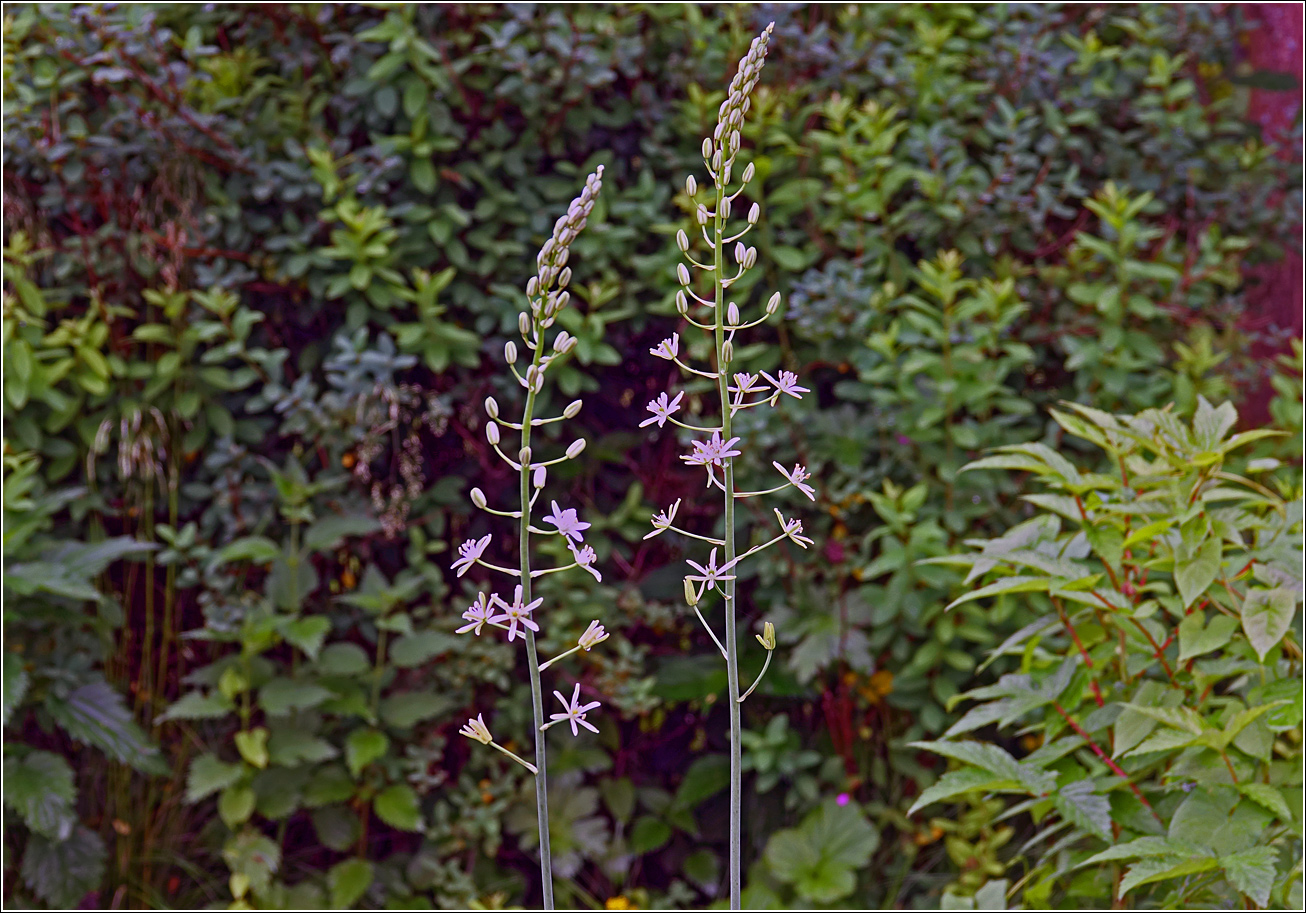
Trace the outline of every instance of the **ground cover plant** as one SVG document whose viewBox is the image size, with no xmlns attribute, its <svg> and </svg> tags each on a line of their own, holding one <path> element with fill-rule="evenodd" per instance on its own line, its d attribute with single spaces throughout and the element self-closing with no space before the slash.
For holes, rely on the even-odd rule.
<svg viewBox="0 0 1306 913">
<path fill-rule="evenodd" d="M 1291 78 L 1246 70 L 1237 49 L 1259 27 L 1245 7 L 1137 5 L 586 6 L 12 5 L 4 10 L 4 901 L 15 906 L 536 906 L 550 878 L 556 906 L 678 908 L 730 903 L 735 820 L 742 907 L 1128 906 L 1188 902 L 1291 905 L 1300 871 L 1300 721 L 1263 688 L 1299 673 L 1300 609 L 1265 654 L 1243 624 L 1247 600 L 1280 623 L 1286 586 L 1243 564 L 1301 504 L 1301 335 L 1257 311 L 1255 272 L 1299 249 L 1301 126 L 1273 135 L 1245 117 L 1248 92 L 1291 97 Z M 600 166 L 604 187 L 570 246 L 568 300 L 550 328 L 569 350 L 549 364 L 539 417 L 583 411 L 532 430 L 530 465 L 586 440 L 579 458 L 548 466 L 536 528 L 580 531 L 596 571 L 540 575 L 521 607 L 541 599 L 538 658 L 582 647 L 546 673 L 564 699 L 602 702 L 600 732 L 552 740 L 546 786 L 513 758 L 458 734 L 483 720 L 498 745 L 530 764 L 536 741 L 530 658 L 499 632 L 457 633 L 477 592 L 453 567 L 466 540 L 508 544 L 514 518 L 486 517 L 476 502 L 512 513 L 526 474 L 495 453 L 487 397 L 511 423 L 525 392 L 503 360 L 521 342 L 522 288 L 560 215 Z M 703 160 L 738 62 L 770 22 L 765 70 L 740 121 L 735 183 L 749 166 L 743 271 L 711 322 L 711 345 L 680 344 L 702 371 L 720 364 L 731 297 L 766 320 L 730 342 L 737 369 L 808 388 L 778 408 L 728 409 L 715 374 L 699 388 L 651 350 L 681 331 L 678 230 L 698 232 L 697 205 L 719 214 Z M 675 526 L 722 540 L 722 507 L 670 424 L 651 430 L 645 404 L 684 393 L 674 417 L 709 428 L 719 413 L 747 446 L 726 460 L 751 491 L 801 465 L 815 500 L 740 500 L 734 523 L 742 550 L 766 540 L 775 506 L 813 542 L 735 565 L 727 582 L 763 647 L 738 651 L 736 678 L 685 600 L 680 561 L 711 558 L 674 533 L 649 537 L 648 517 L 679 503 Z M 1002 642 L 1052 612 L 1063 583 L 954 602 L 980 586 L 1046 573 L 999 562 L 972 580 L 957 559 L 1034 521 L 1061 525 L 1038 546 L 1095 573 L 1133 574 L 1154 650 L 1126 607 L 1061 600 L 1084 652 L 1062 623 L 1008 651 Z M 1205 516 L 1153 530 L 1117 556 L 1125 482 L 1081 406 L 1150 441 L 1149 421 L 1185 449 L 1199 414 L 1226 439 L 1264 425 L 1282 432 L 1179 468 L 1127 437 L 1148 469 L 1148 512 L 1199 471 Z M 1089 818 L 1055 808 L 1017 777 L 921 803 L 982 768 L 940 752 L 952 744 L 1078 785 Z M 1166 752 L 1114 756 L 1116 729 L 1145 686 L 1199 715 L 1199 734 L 1156 720 Z M 1043 696 L 1067 661 L 1071 677 L 1053 703 L 1031 705 L 1018 720 L 945 735 L 1021 674 Z M 1148 842 L 1216 810 L 1238 819 L 1226 852 Z M 1052 509 L 1041 459 L 1100 500 L 1087 523 Z M 1219 575 L 1185 606 L 1173 567 L 1219 542 Z M 537 570 L 574 562 L 563 536 L 535 534 Z M 1025 468 L 966 467 L 1007 447 L 1035 448 Z M 1135 786 L 1162 818 L 1125 814 Z M 1178 660 L 1214 626 L 1226 642 Z M 1256 716 L 1218 752 L 1226 725 L 1242 712 Z M 593 651 L 579 644 L 595 618 L 609 637 Z M 1081 862 L 1127 845 L 1161 852 Z M 1301 547 L 1291 522 L 1272 547 Z M 1086 681 L 1090 658 L 1109 721 Z"/>
</svg>

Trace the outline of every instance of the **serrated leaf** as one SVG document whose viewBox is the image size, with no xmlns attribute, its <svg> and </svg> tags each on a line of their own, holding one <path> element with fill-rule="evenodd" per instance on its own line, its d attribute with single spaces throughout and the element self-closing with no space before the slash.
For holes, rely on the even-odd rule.
<svg viewBox="0 0 1306 913">
<path fill-rule="evenodd" d="M 931 804 L 974 792 L 986 793 L 1010 790 L 1024 790 L 1016 780 L 1000 778 L 987 771 L 972 766 L 956 770 L 946 772 L 933 784 L 921 793 L 908 811 L 908 815 L 913 815 L 919 810 Z"/>
<path fill-rule="evenodd" d="M 262 727 L 258 727 L 252 730 L 237 732 L 233 738 L 238 751 L 243 759 L 256 768 L 262 769 L 266 767 L 269 761 L 269 757 L 267 745 L 269 735 L 267 729 Z"/>
<path fill-rule="evenodd" d="M 285 715 L 294 710 L 303 710 L 312 708 L 331 698 L 334 693 L 319 685 L 286 678 L 274 678 L 261 688 L 259 694 L 259 703 L 266 713 L 273 716 Z"/>
<path fill-rule="evenodd" d="M 238 781 L 245 770 L 241 764 L 221 761 L 216 755 L 210 752 L 199 756 L 191 762 L 187 776 L 186 799 L 187 803 L 195 803 L 220 790 L 225 789 Z"/>
<path fill-rule="evenodd" d="M 229 827 L 234 828 L 249 819 L 253 813 L 257 799 L 255 792 L 249 785 L 239 784 L 233 784 L 223 790 L 219 798 L 217 806 L 219 817 Z"/>
<path fill-rule="evenodd" d="M 911 747 L 922 748 L 983 769 L 1002 779 L 1013 780 L 1037 796 L 1045 794 L 1055 787 L 1055 775 L 1020 762 L 999 746 L 975 741 L 919 741 L 910 743 Z"/>
<path fill-rule="evenodd" d="M 338 755 L 338 751 L 331 743 L 309 731 L 294 726 L 279 725 L 274 727 L 268 741 L 268 751 L 271 762 L 277 765 L 287 767 L 295 767 L 308 763 L 315 763 L 332 759 Z"/>
<path fill-rule="evenodd" d="M 63 698 L 52 696 L 43 705 L 52 718 L 74 739 L 97 748 L 110 757 L 144 772 L 155 772 L 157 768 L 156 750 L 132 716 L 122 696 L 106 681 L 101 679 L 82 686 Z"/>
<path fill-rule="evenodd" d="M 85 827 L 78 826 L 66 840 L 54 841 L 35 833 L 28 841 L 24 852 L 21 870 L 24 881 L 33 892 L 53 908 L 76 908 L 89 892 L 98 888 L 104 876 L 106 849 L 99 836 Z"/>
<path fill-rule="evenodd" d="M 12 713 L 21 704 L 29 686 L 29 678 L 20 657 L 15 654 L 5 651 L 3 666 L 3 725 L 8 725 Z"/>
<path fill-rule="evenodd" d="M 327 617 L 319 615 L 296 619 L 285 626 L 283 636 L 286 641 L 302 650 L 310 659 L 317 660 L 326 636 L 330 632 L 331 622 Z"/>
<path fill-rule="evenodd" d="M 331 904 L 335 909 L 348 909 L 353 907 L 362 897 L 372 882 L 374 874 L 372 863 L 366 860 L 354 858 L 343 861 L 332 867 L 327 874 L 327 880 Z"/>
<path fill-rule="evenodd" d="M 314 827 L 319 840 L 323 845 L 338 852 L 344 852 L 354 845 L 361 834 L 361 824 L 356 813 L 346 806 L 335 804 L 314 810 L 311 816 Z"/>
<path fill-rule="evenodd" d="M 1289 824 L 1293 823 L 1294 819 L 1283 793 L 1279 788 L 1266 784 L 1251 782 L 1240 782 L 1237 787 L 1242 794 L 1263 808 L 1275 814 L 1285 823 Z"/>
<path fill-rule="evenodd" d="M 1268 590 L 1257 588 L 1249 590 L 1245 597 L 1241 613 L 1243 629 L 1262 662 L 1273 648 L 1280 643 L 1290 628 L 1295 612 L 1296 598 L 1292 590 L 1283 587 Z"/>
<path fill-rule="evenodd" d="M 1118 860 L 1157 857 L 1166 857 L 1187 858 L 1200 853 L 1199 849 L 1190 844 L 1157 836 L 1144 836 L 1125 843 L 1114 845 L 1078 863 L 1075 868 L 1098 865 L 1103 862 Z"/>
<path fill-rule="evenodd" d="M 357 778 L 364 768 L 385 755 L 389 749 L 390 741 L 386 734 L 377 730 L 364 728 L 353 731 L 346 740 L 345 755 L 346 763 L 352 775 Z"/>
<path fill-rule="evenodd" d="M 1139 862 L 1132 866 L 1121 881 L 1117 896 L 1122 899 L 1129 891 L 1146 884 L 1210 871 L 1219 867 L 1220 863 L 1216 858 L 1204 858 L 1188 859 L 1176 862 L 1172 859 L 1147 859 Z"/>
<path fill-rule="evenodd" d="M 221 718 L 234 711 L 235 707 L 234 702 L 217 692 L 206 694 L 197 691 L 185 694 L 170 706 L 157 719 L 157 723 L 175 719 L 214 719 Z"/>
<path fill-rule="evenodd" d="M 422 829 L 418 795 L 408 784 L 394 784 L 377 794 L 373 803 L 373 809 L 381 820 L 392 827 L 405 831 L 416 832 Z"/>
<path fill-rule="evenodd" d="M 32 751 L 19 758 L 13 757 L 5 758 L 3 766 L 3 793 L 4 805 L 19 815 L 30 830 L 58 842 L 68 839 L 77 823 L 74 807 L 76 792 L 72 769 L 61 756 L 45 751 Z"/>
<path fill-rule="evenodd" d="M 1093 783 L 1088 780 L 1077 780 L 1057 789 L 1050 795 L 1054 805 L 1064 818 L 1070 821 L 1077 827 L 1107 841 L 1111 839 L 1111 823 L 1110 806 L 1107 797 L 1095 793 Z"/>
<path fill-rule="evenodd" d="M 1249 897 L 1259 907 L 1263 908 L 1268 905 L 1270 894 L 1276 879 L 1276 867 L 1278 852 L 1274 847 L 1262 846 L 1238 852 L 1220 859 L 1219 864 L 1230 881 L 1238 890 Z"/>
<path fill-rule="evenodd" d="M 279 845 L 256 830 L 247 828 L 228 840 L 222 851 L 223 858 L 230 870 L 246 878 L 250 887 L 256 894 L 266 892 L 271 883 L 271 877 L 280 869 L 281 853 Z"/>
<path fill-rule="evenodd" d="M 322 650 L 317 666 L 319 673 L 327 676 L 348 677 L 358 675 L 370 669 L 370 660 L 361 647 L 352 643 L 333 643 Z"/>
</svg>

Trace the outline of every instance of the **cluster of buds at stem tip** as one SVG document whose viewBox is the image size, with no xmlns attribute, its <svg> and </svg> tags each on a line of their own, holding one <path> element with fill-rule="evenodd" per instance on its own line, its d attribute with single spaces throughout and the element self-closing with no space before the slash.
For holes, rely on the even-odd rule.
<svg viewBox="0 0 1306 913">
<path fill-rule="evenodd" d="M 737 71 L 729 87 L 727 97 L 719 107 L 717 124 L 711 137 L 704 139 L 702 150 L 704 160 L 712 173 L 723 186 L 728 180 L 728 173 L 740 147 L 740 128 L 751 106 L 750 96 L 758 81 L 765 62 L 769 40 L 774 27 L 772 22 L 751 44 L 749 50 L 739 63 Z"/>
<path fill-rule="evenodd" d="M 557 314 L 569 304 L 570 294 L 566 289 L 572 274 L 568 263 L 571 244 L 585 227 L 602 186 L 603 167 L 601 164 L 586 180 L 581 194 L 571 202 L 566 213 L 557 219 L 551 236 L 540 249 L 536 259 L 537 273 L 527 281 L 526 292 L 530 307 L 529 319 L 524 312 L 519 322 L 523 337 L 531 344 L 531 328 L 542 329 L 552 326 Z"/>
</svg>

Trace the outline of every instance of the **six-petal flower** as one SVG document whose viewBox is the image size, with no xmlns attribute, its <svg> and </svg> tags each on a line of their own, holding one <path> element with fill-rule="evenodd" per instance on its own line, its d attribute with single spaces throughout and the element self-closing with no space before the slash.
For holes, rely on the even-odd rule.
<svg viewBox="0 0 1306 913">
<path fill-rule="evenodd" d="M 519 584 L 515 589 L 513 602 L 509 604 L 500 597 L 496 595 L 492 597 L 492 603 L 496 603 L 504 611 L 488 620 L 495 624 L 508 624 L 508 642 L 513 640 L 517 634 L 517 627 L 519 623 L 524 627 L 534 632 L 540 631 L 538 625 L 531 620 L 530 614 L 543 603 L 543 598 L 538 598 L 527 604 L 523 604 L 523 589 Z"/>
<path fill-rule="evenodd" d="M 459 556 L 451 567 L 460 577 L 477 562 L 492 539 L 492 535 L 488 534 L 479 539 L 469 539 L 459 546 L 458 552 Z"/>
<path fill-rule="evenodd" d="M 683 455 L 679 457 L 690 465 L 721 466 L 723 459 L 741 455 L 740 451 L 731 449 L 740 441 L 740 437 L 733 437 L 723 442 L 719 429 L 714 431 L 711 439 L 705 442 L 695 441 L 691 442 L 694 449 L 690 455 Z"/>
<path fill-rule="evenodd" d="M 667 512 L 662 512 L 654 516 L 651 521 L 654 529 L 643 537 L 644 540 L 650 539 L 664 532 L 671 527 L 682 499 L 678 499 Z"/>
<path fill-rule="evenodd" d="M 598 729 L 588 722 L 585 717 L 588 712 L 600 706 L 600 702 L 596 701 L 584 705 L 580 705 L 580 685 L 577 683 L 570 701 L 557 691 L 552 692 L 562 704 L 565 712 L 557 714 L 551 714 L 551 719 L 556 722 L 569 722 L 574 736 L 578 736 L 578 725 L 583 726 L 593 732 L 598 734 Z"/>
<path fill-rule="evenodd" d="M 483 592 L 479 592 L 475 602 L 463 613 L 462 618 L 470 623 L 457 629 L 456 633 L 460 634 L 471 631 L 479 635 L 483 625 L 491 621 L 490 614 L 492 610 L 492 605 Z"/>
<path fill-rule="evenodd" d="M 765 371 L 760 372 L 775 389 L 771 397 L 771 402 L 773 406 L 782 392 L 799 400 L 802 393 L 811 392 L 807 389 L 798 385 L 798 378 L 796 374 L 790 371 L 780 370 L 778 378 L 773 377 Z"/>
<path fill-rule="evenodd" d="M 801 465 L 797 463 L 792 471 L 788 471 L 778 462 L 773 461 L 773 466 L 796 488 L 814 502 L 814 490 L 811 486 L 804 484 L 812 475 Z"/>
<path fill-rule="evenodd" d="M 640 423 L 640 428 L 656 423 L 659 428 L 663 427 L 670 416 L 679 409 L 679 405 L 684 395 L 683 390 L 670 400 L 665 392 L 661 393 L 658 399 L 648 402 L 647 409 L 654 415 Z"/>
<path fill-rule="evenodd" d="M 573 509 L 560 510 L 558 503 L 555 499 L 551 502 L 552 514 L 543 516 L 543 520 L 556 526 L 560 534 L 577 542 L 583 542 L 582 532 L 591 527 L 590 523 L 579 521 L 577 511 Z"/>
<path fill-rule="evenodd" d="M 658 346 L 649 350 L 651 355 L 668 360 L 674 360 L 678 357 L 679 339 L 678 335 L 674 335 L 662 341 Z"/>
<path fill-rule="evenodd" d="M 735 579 L 734 575 L 726 574 L 738 560 L 733 560 L 718 568 L 715 561 L 717 549 L 713 547 L 707 565 L 701 565 L 691 559 L 685 562 L 698 571 L 698 575 L 687 575 L 686 579 L 704 583 L 708 590 L 715 589 L 717 583 Z"/>
</svg>

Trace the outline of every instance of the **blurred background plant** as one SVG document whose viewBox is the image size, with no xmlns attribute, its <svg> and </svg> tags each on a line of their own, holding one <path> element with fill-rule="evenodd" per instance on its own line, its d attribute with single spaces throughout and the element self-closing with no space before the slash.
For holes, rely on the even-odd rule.
<svg viewBox="0 0 1306 913">
<path fill-rule="evenodd" d="M 905 814 L 948 762 L 909 743 L 936 739 L 960 717 L 950 699 L 1017 668 L 1020 657 L 981 658 L 1036 615 L 1020 594 L 943 609 L 963 592 L 964 570 L 918 560 L 959 553 L 1034 516 L 1025 475 L 959 468 L 990 447 L 1043 441 L 1088 471 L 1103 457 L 1047 420 L 1047 407 L 1068 399 L 1118 412 L 1231 399 L 1290 433 L 1232 454 L 1232 468 L 1291 502 L 1301 498 L 1301 331 L 1257 312 L 1252 268 L 1301 249 L 1301 124 L 1272 137 L 1244 117 L 1249 90 L 1291 96 L 1292 79 L 1245 70 L 1238 44 L 1256 28 L 1244 6 L 583 6 L 13 5 L 4 10 L 4 519 L 5 901 L 16 905 L 507 906 L 533 894 L 531 789 L 510 763 L 452 738 L 474 704 L 521 731 L 525 676 L 504 644 L 452 645 L 462 605 L 446 552 L 473 532 L 462 496 L 472 482 L 513 484 L 486 446 L 478 403 L 504 391 L 491 359 L 515 329 L 520 277 L 584 174 L 603 163 L 608 181 L 590 233 L 577 240 L 568 329 L 580 341 L 558 378 L 564 396 L 596 390 L 579 422 L 592 457 L 557 474 L 589 519 L 605 580 L 540 581 L 559 633 L 601 616 L 613 638 L 578 666 L 613 715 L 601 738 L 553 759 L 559 904 L 673 908 L 720 901 L 725 846 L 724 683 L 711 644 L 682 609 L 666 537 L 643 542 L 650 510 L 699 493 L 672 436 L 627 432 L 670 379 L 645 352 L 676 329 L 673 233 L 693 216 L 675 188 L 697 160 L 731 67 L 760 28 L 775 19 L 775 49 L 743 134 L 757 167 L 759 288 L 779 288 L 789 306 L 758 366 L 799 371 L 815 393 L 747 429 L 762 451 L 818 473 L 822 518 L 804 517 L 817 548 L 785 555 L 740 581 L 744 623 L 775 621 L 785 649 L 745 711 L 757 758 L 746 785 L 748 895 L 756 905 L 987 905 L 1022 877 L 1035 824 L 981 799 L 930 820 Z M 1039 869 L 1042 903 L 1084 903 Z M 1033 732 L 1006 746 L 1020 757 L 1039 749 Z M 1275 739 L 1300 746 L 1300 721 Z"/>
</svg>

